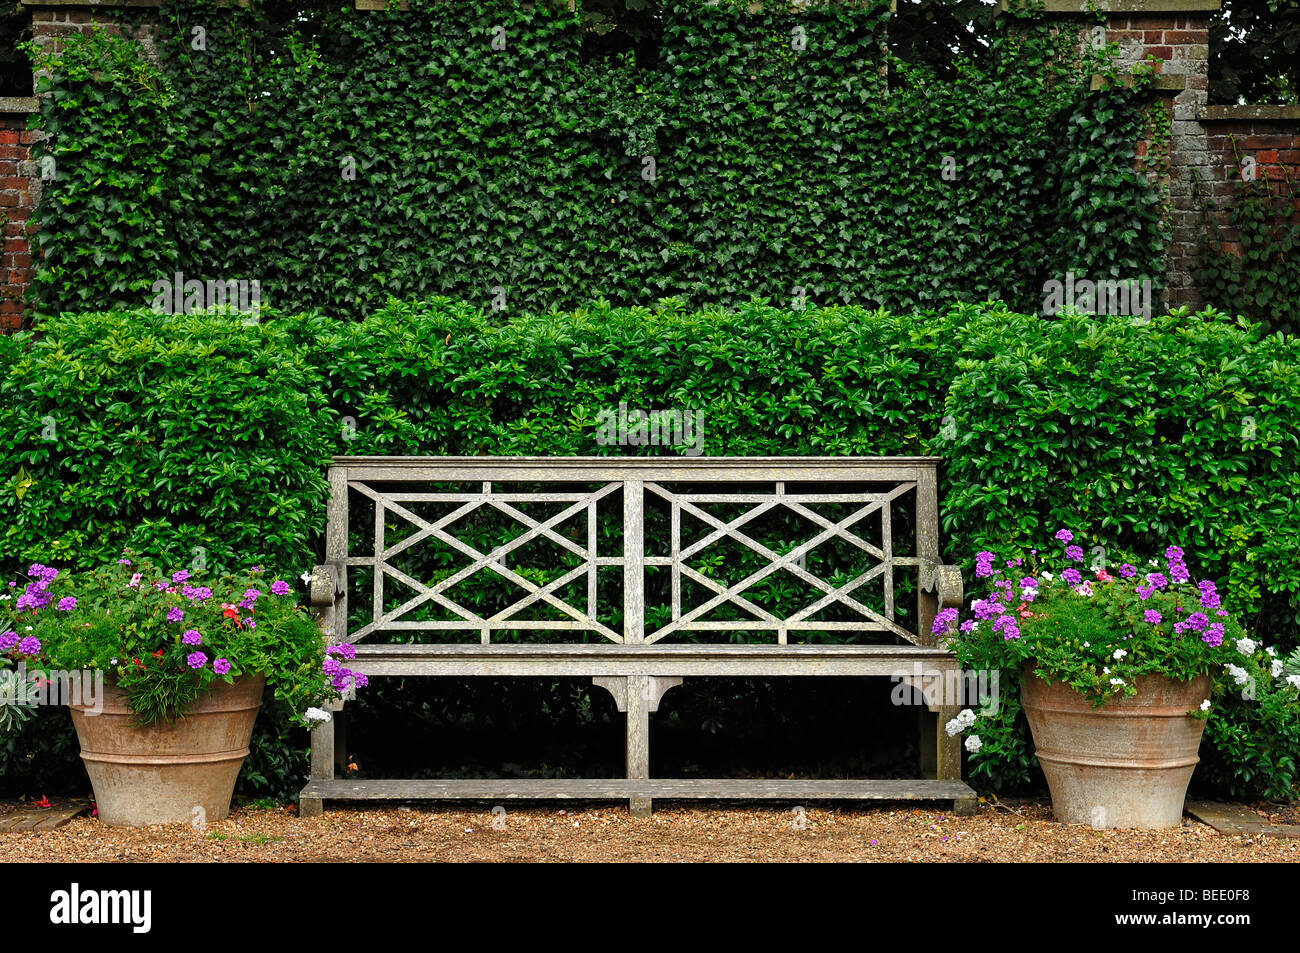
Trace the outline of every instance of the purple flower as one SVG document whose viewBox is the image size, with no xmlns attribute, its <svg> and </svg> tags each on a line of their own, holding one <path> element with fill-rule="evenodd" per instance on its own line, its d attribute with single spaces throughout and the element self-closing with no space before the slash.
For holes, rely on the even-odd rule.
<svg viewBox="0 0 1300 953">
<path fill-rule="evenodd" d="M 1144 619 L 1148 624 L 1157 625 L 1162 622 L 1162 616 L 1158 611 L 1149 609 L 1144 611 Z"/>
<path fill-rule="evenodd" d="M 1216 610 L 1216 615 L 1221 616 L 1226 616 L 1229 614 L 1227 610 L 1220 608 Z"/>
<path fill-rule="evenodd" d="M 1073 541 L 1074 537 L 1072 533 L 1065 529 L 1060 529 L 1054 536 L 1055 539 L 1063 543 L 1067 544 Z"/>
<path fill-rule="evenodd" d="M 202 652 L 194 652 L 187 656 L 186 661 L 191 669 L 198 669 L 204 667 L 207 662 L 207 656 Z"/>
<path fill-rule="evenodd" d="M 212 597 L 212 592 L 210 588 L 203 586 L 193 588 L 190 598 L 194 601 L 202 602 Z"/>
<path fill-rule="evenodd" d="M 173 583 L 179 583 L 183 582 L 189 578 L 190 574 L 188 570 L 180 570 L 173 574 L 171 578 Z"/>
<path fill-rule="evenodd" d="M 344 670 L 342 664 L 336 659 L 328 657 L 322 665 L 322 670 L 325 674 L 332 675 L 340 675 Z"/>
<path fill-rule="evenodd" d="M 1084 558 L 1083 550 L 1078 545 L 1070 545 L 1065 550 L 1065 555 L 1073 561 L 1082 561 Z"/>
<path fill-rule="evenodd" d="M 17 644 L 18 651 L 22 654 L 27 655 L 35 655 L 41 651 L 41 642 L 35 637 L 29 636 L 20 640 Z"/>
<path fill-rule="evenodd" d="M 256 599 L 260 597 L 262 591 L 252 588 L 245 590 L 242 601 L 250 604 L 256 601 Z"/>
<path fill-rule="evenodd" d="M 178 607 L 173 607 L 168 611 L 166 619 L 170 623 L 177 623 L 183 620 L 184 616 L 184 612 Z"/>
<path fill-rule="evenodd" d="M 202 644 L 201 633 L 195 629 L 188 629 L 182 636 L 182 642 L 187 645 L 194 646 L 198 646 Z"/>
<path fill-rule="evenodd" d="M 1169 564 L 1169 571 L 1172 582 L 1177 583 L 1183 583 L 1190 580 L 1190 575 L 1184 563 L 1179 562 Z"/>
<path fill-rule="evenodd" d="M 71 611 L 75 609 L 78 601 L 73 597 L 65 597 L 60 599 L 56 607 L 57 611 Z"/>
<path fill-rule="evenodd" d="M 1187 617 L 1186 622 L 1189 627 L 1196 631 L 1202 631 L 1209 623 L 1208 617 L 1204 613 L 1198 612 L 1194 612 Z"/>
<path fill-rule="evenodd" d="M 973 630 L 976 624 L 975 620 L 966 620 L 960 624 L 959 629 L 963 634 L 967 634 Z"/>
<path fill-rule="evenodd" d="M 1154 587 L 1146 586 L 1140 586 L 1135 589 L 1135 593 L 1139 595 L 1140 599 L 1144 601 L 1148 599 L 1153 595 L 1155 591 Z"/>
<path fill-rule="evenodd" d="M 1220 607 L 1221 602 L 1220 598 L 1216 592 L 1212 591 L 1203 591 L 1200 603 L 1202 607 L 1208 609 Z"/>
<path fill-rule="evenodd" d="M 271 588 L 272 594 L 280 596 L 287 595 L 291 591 L 289 585 L 284 580 L 277 580 L 272 583 Z"/>
<path fill-rule="evenodd" d="M 1207 626 L 1201 636 L 1201 640 L 1213 647 L 1217 647 L 1221 645 L 1224 637 L 1224 626 L 1218 622 Z"/>
<path fill-rule="evenodd" d="M 349 643 L 342 643 L 328 647 L 326 651 L 327 654 L 335 654 L 345 659 L 353 660 L 356 656 L 356 651 L 353 645 Z"/>
<path fill-rule="evenodd" d="M 363 688 L 368 686 L 368 677 L 362 673 L 352 673 L 357 687 L 361 687 Z"/>
<path fill-rule="evenodd" d="M 1164 556 L 1171 562 L 1179 562 L 1183 560 L 1184 555 L 1184 551 L 1180 548 L 1176 546 L 1171 546 L 1166 549 Z"/>
<path fill-rule="evenodd" d="M 1133 578 L 1136 574 L 1136 568 L 1130 564 L 1124 563 L 1119 568 L 1120 575 L 1125 578 Z"/>
<path fill-rule="evenodd" d="M 227 659 L 219 658 L 214 661 L 213 666 L 214 672 L 219 675 L 223 675 L 227 673 L 231 670 L 231 664 Z"/>
<path fill-rule="evenodd" d="M 1002 607 L 995 599 L 981 599 L 972 603 L 972 611 L 978 620 L 986 620 L 994 617 L 1002 613 Z"/>
<path fill-rule="evenodd" d="M 1061 573 L 1061 577 L 1066 583 L 1072 587 L 1079 585 L 1082 577 L 1079 571 L 1073 568 L 1068 568 Z"/>
<path fill-rule="evenodd" d="M 1037 580 L 1031 576 L 1027 576 L 1021 579 L 1019 585 L 1023 588 L 1036 588 L 1038 584 Z"/>
<path fill-rule="evenodd" d="M 19 640 L 17 633 L 13 631 L 7 631 L 0 635 L 0 651 L 7 651 L 17 644 Z"/>
<path fill-rule="evenodd" d="M 946 632 L 952 624 L 956 622 L 959 616 L 958 610 L 954 608 L 946 608 L 937 613 L 932 625 L 932 633 L 937 635 Z"/>
<path fill-rule="evenodd" d="M 995 557 L 993 553 L 986 551 L 982 551 L 976 554 L 976 576 L 980 578 L 986 577 L 993 574 L 992 564 Z"/>
<path fill-rule="evenodd" d="M 131 565 L 131 561 L 127 559 L 123 558 L 118 560 L 116 564 L 123 565 Z"/>
<path fill-rule="evenodd" d="M 1216 591 L 1217 587 L 1215 582 L 1208 580 L 1204 580 L 1198 583 L 1198 589 L 1203 593 Z"/>
<path fill-rule="evenodd" d="M 1159 573 L 1150 573 L 1146 576 L 1146 580 L 1149 586 L 1156 590 L 1162 590 L 1168 585 L 1168 581 L 1164 575 Z"/>
<path fill-rule="evenodd" d="M 1185 621 L 1179 621 L 1174 624 L 1174 630 L 1175 634 L 1180 635 L 1184 633 L 1188 627 Z"/>
<path fill-rule="evenodd" d="M 156 590 L 160 592 L 166 589 L 166 581 L 156 581 L 155 586 Z"/>
</svg>

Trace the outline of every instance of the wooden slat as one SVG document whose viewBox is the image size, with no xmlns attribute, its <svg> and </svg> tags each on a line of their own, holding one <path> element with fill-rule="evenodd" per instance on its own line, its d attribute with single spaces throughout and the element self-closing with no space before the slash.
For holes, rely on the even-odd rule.
<svg viewBox="0 0 1300 953">
<path fill-rule="evenodd" d="M 954 800 L 975 797 L 975 791 L 960 781 L 928 779 L 885 780 L 795 779 L 545 779 L 505 780 L 501 779 L 312 781 L 302 790 L 302 797 L 356 800 L 491 799 L 613 799 L 634 798 L 675 799 L 767 799 Z"/>
<path fill-rule="evenodd" d="M 349 667 L 371 676 L 417 675 L 422 676 L 613 676 L 648 675 L 671 676 L 873 676 L 898 678 L 940 676 L 959 667 L 952 654 L 936 647 L 839 645 L 666 645 L 662 643 L 610 644 L 381 645 L 357 644 L 357 659 Z"/>
</svg>

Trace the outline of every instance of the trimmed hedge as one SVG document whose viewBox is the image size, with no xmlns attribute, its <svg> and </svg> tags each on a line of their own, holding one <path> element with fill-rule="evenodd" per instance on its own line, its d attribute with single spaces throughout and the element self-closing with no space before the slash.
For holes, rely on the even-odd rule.
<svg viewBox="0 0 1300 953">
<path fill-rule="evenodd" d="M 1141 323 L 1127 317 L 1034 318 L 991 304 L 958 306 L 946 312 L 899 315 L 853 307 L 788 311 L 756 301 L 736 309 L 689 312 L 674 298 L 650 308 L 615 309 L 601 301 L 576 312 L 508 320 L 444 298 L 417 304 L 394 301 L 362 322 L 339 322 L 321 315 L 273 316 L 261 326 L 244 327 L 237 318 L 160 316 L 138 312 L 59 317 L 32 333 L 0 340 L 0 426 L 0 494 L 13 502 L 0 536 L 0 561 L 10 571 L 33 561 L 85 566 L 113 557 L 126 544 L 162 562 L 188 561 L 196 545 L 219 570 L 261 561 L 288 575 L 313 564 L 325 518 L 324 465 L 329 454 L 540 454 L 673 453 L 670 447 L 601 447 L 595 440 L 599 412 L 623 402 L 642 409 L 691 408 L 704 412 L 705 455 L 941 454 L 942 534 L 950 558 L 970 568 L 977 549 L 1038 545 L 1062 525 L 1090 534 L 1089 545 L 1154 552 L 1181 545 L 1197 575 L 1219 580 L 1227 603 L 1270 642 L 1292 647 L 1300 611 L 1300 517 L 1300 341 L 1228 321 L 1221 314 L 1176 312 Z M 1292 732 L 1274 731 L 1267 750 L 1252 750 L 1246 775 L 1240 751 L 1214 760 L 1213 780 L 1240 792 L 1268 789 L 1300 755 Z M 290 761 L 272 767 L 269 754 L 257 790 L 292 791 Z M 1244 713 L 1206 736 L 1240 748 Z M 52 418 L 56 436 L 41 438 Z"/>
</svg>

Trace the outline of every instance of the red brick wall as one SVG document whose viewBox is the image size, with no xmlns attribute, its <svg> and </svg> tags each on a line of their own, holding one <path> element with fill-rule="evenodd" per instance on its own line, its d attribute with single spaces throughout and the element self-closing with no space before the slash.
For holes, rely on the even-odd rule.
<svg viewBox="0 0 1300 953">
<path fill-rule="evenodd" d="M 1300 120 L 1256 119 L 1206 119 L 1203 124 L 1207 131 L 1207 144 L 1212 161 L 1206 168 L 1205 201 L 1207 217 L 1222 226 L 1227 225 L 1229 207 L 1249 167 L 1242 160 L 1254 159 L 1254 179 L 1268 182 L 1275 194 L 1300 194 Z M 1240 252 L 1230 228 L 1221 233 L 1228 246 Z M 1300 201 L 1292 209 L 1300 215 Z"/>
<path fill-rule="evenodd" d="M 20 327 L 24 308 L 22 298 L 29 284 L 32 264 L 29 233 L 35 227 L 28 225 L 39 195 L 39 175 L 31 158 L 31 145 L 36 134 L 26 130 L 28 115 L 23 113 L 0 113 L 0 219 L 3 223 L 3 245 L 0 251 L 0 271 L 3 275 L 3 282 L 0 286 L 0 330 L 11 331 Z"/>
</svg>

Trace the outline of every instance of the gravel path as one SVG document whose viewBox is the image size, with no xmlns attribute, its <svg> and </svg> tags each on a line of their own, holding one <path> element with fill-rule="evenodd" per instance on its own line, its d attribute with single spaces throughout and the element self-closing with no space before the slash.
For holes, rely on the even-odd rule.
<svg viewBox="0 0 1300 953">
<path fill-rule="evenodd" d="M 551 805 L 507 808 L 503 830 L 494 829 L 488 807 L 396 807 L 361 810 L 328 809 L 322 818 L 298 819 L 292 809 L 236 809 L 229 818 L 200 832 L 183 825 L 117 830 L 84 815 L 51 832 L 0 834 L 0 862 L 97 861 L 171 862 L 186 861 L 342 861 L 1061 861 L 1300 862 L 1300 840 L 1222 835 L 1188 817 L 1181 828 L 1157 832 L 1105 831 L 1056 824 L 1045 801 L 982 807 L 975 817 L 959 818 L 941 811 L 890 805 L 863 809 L 807 807 L 803 830 L 795 827 L 799 816 L 788 807 L 667 807 L 642 820 L 630 817 L 625 807 L 603 805 L 563 809 Z"/>
</svg>

